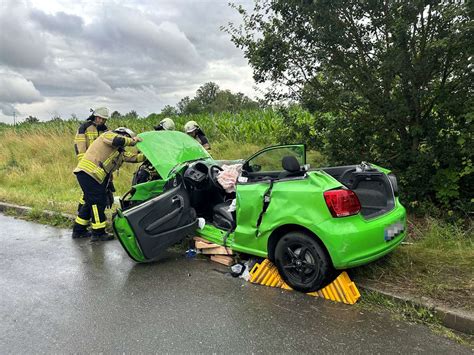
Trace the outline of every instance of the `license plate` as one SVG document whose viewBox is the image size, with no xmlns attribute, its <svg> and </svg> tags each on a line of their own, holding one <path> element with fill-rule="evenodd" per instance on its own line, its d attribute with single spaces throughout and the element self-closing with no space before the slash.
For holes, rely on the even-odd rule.
<svg viewBox="0 0 474 355">
<path fill-rule="evenodd" d="M 399 221 L 385 228 L 384 233 L 384 239 L 387 243 L 388 242 L 392 240 L 399 235 L 404 232 L 405 228 L 404 224 L 403 223 Z"/>
</svg>

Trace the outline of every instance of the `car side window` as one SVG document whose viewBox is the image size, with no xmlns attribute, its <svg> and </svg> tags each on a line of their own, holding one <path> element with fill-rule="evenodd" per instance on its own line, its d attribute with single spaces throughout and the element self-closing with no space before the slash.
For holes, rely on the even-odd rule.
<svg viewBox="0 0 474 355">
<path fill-rule="evenodd" d="M 258 155 L 254 157 L 248 161 L 248 172 L 270 172 L 283 171 L 282 164 L 282 159 L 286 156 L 294 156 L 298 161 L 301 166 L 305 164 L 304 160 L 305 154 L 303 146 L 286 146 L 284 147 L 278 147 L 264 151 Z"/>
</svg>

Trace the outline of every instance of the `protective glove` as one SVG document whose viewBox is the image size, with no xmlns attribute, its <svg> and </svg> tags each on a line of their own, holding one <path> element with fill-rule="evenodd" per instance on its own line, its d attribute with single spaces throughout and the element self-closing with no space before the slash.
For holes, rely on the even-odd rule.
<svg viewBox="0 0 474 355">
<path fill-rule="evenodd" d="M 112 191 L 109 189 L 106 194 L 106 207 L 111 209 L 114 203 L 114 196 L 113 191 Z"/>
</svg>

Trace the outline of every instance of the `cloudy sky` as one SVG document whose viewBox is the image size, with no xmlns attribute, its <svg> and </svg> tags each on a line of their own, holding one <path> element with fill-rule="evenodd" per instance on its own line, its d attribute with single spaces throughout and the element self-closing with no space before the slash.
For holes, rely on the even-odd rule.
<svg viewBox="0 0 474 355">
<path fill-rule="evenodd" d="M 251 97 L 255 95 L 252 73 L 241 51 L 235 48 L 226 33 L 220 31 L 219 27 L 230 22 L 238 23 L 240 19 L 238 13 L 227 5 L 227 0 L 140 0 L 128 1 L 100 0 L 0 0 L 0 121 L 12 123 L 14 109 L 20 121 L 30 114 L 46 121 L 56 114 L 66 119 L 74 113 L 81 118 L 88 117 L 90 107 L 105 105 L 111 109 L 126 113 L 133 109 L 141 115 L 158 112 L 167 104 L 175 105 L 185 95 L 193 96 L 197 88 L 205 82 L 214 81 L 222 88 L 243 92 Z M 251 0 L 233 1 L 250 8 Z"/>
</svg>

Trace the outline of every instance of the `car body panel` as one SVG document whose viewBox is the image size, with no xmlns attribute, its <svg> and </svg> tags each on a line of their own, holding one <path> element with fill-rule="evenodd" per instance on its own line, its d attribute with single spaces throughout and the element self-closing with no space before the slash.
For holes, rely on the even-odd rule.
<svg viewBox="0 0 474 355">
<path fill-rule="evenodd" d="M 138 262 L 142 262 L 146 261 L 146 259 L 142 252 L 135 236 L 135 233 L 127 220 L 119 208 L 116 215 L 114 216 L 112 225 L 114 233 L 128 254 L 134 261 Z"/>
<path fill-rule="evenodd" d="M 142 141 L 137 143 L 137 147 L 146 157 L 152 164 L 163 179 L 166 180 L 171 172 L 178 164 L 194 160 L 211 158 L 208 152 L 195 139 L 184 133 L 176 131 L 153 131 L 141 133 L 137 136 L 142 137 Z"/>
<path fill-rule="evenodd" d="M 156 180 L 134 185 L 134 192 L 130 199 L 132 201 L 142 201 L 146 200 L 152 196 L 156 196 L 162 193 L 166 181 L 162 180 Z"/>
</svg>

